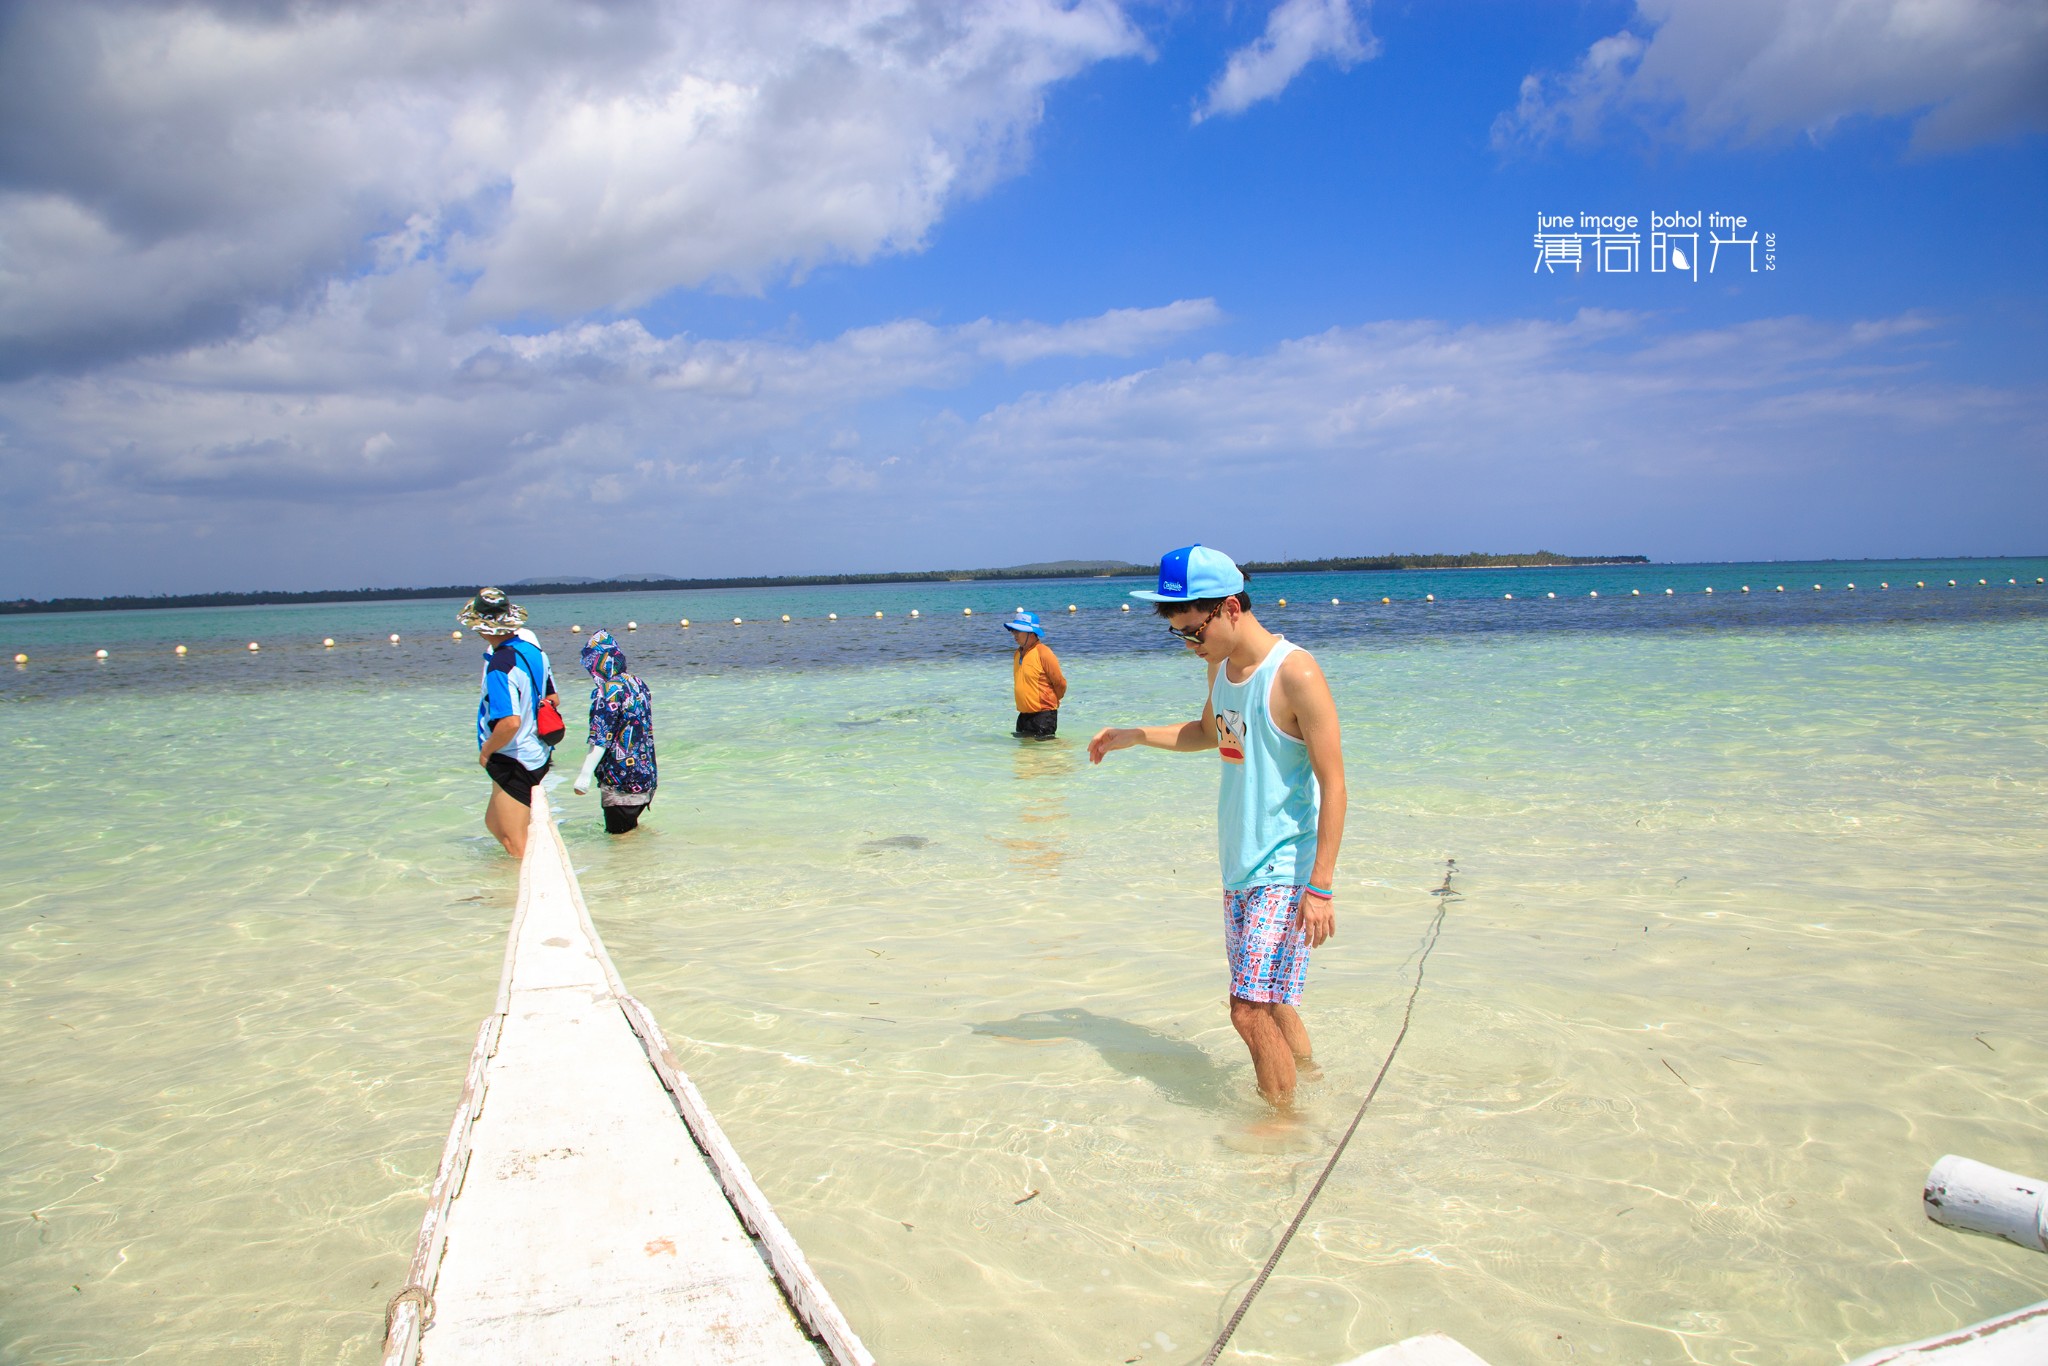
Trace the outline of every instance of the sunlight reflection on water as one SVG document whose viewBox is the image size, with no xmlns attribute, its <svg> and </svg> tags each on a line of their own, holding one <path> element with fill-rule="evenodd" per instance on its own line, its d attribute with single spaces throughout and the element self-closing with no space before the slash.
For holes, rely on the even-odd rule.
<svg viewBox="0 0 2048 1366">
<path fill-rule="evenodd" d="M 1827 1363 L 2039 1298 L 2028 1253 L 1926 1226 L 1918 1181 L 1943 1151 L 2037 1169 L 2048 1010 L 2041 998 L 2046 647 L 2034 622 L 1741 633 L 1512 634 L 1321 650 L 1344 712 L 1352 798 L 1337 940 L 1317 954 L 1304 1007 L 1324 1070 L 1300 1150 L 1247 1152 L 1230 1140 L 1260 1113 L 1225 1013 L 1207 759 L 1130 753 L 1090 770 L 1080 741 L 1107 721 L 1173 719 L 1198 705 L 1199 680 L 1175 654 L 1103 654 L 1073 672 L 1059 743 L 1015 745 L 1002 657 L 709 678 L 652 667 L 664 787 L 640 835 L 608 841 L 591 802 L 556 792 L 591 910 L 617 959 L 859 1331 L 886 1362 L 1184 1360 L 1219 1328 L 1385 1054 L 1447 855 L 1461 886 L 1397 1069 L 1239 1340 L 1266 1360 L 1326 1364 L 1419 1331 L 1447 1330 L 1490 1359 Z M 515 877 L 481 836 L 466 662 L 435 686 L 108 694 L 18 703 L 5 745 L 4 1153 L 8 1361 L 194 1360 L 240 1342 L 292 1361 L 368 1360 L 406 1261 L 476 1023 L 490 1006 Z"/>
</svg>

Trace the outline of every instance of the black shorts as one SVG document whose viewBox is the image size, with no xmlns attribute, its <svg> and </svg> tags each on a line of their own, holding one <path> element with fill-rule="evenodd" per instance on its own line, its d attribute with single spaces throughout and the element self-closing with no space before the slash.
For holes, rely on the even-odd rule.
<svg viewBox="0 0 2048 1366">
<path fill-rule="evenodd" d="M 501 751 L 490 756 L 486 763 L 486 769 L 495 784 L 521 805 L 530 806 L 532 789 L 545 777 L 551 766 L 551 760 L 537 770 L 529 770 L 517 760 Z"/>
<path fill-rule="evenodd" d="M 632 805 L 602 805 L 607 834 L 623 834 L 635 829 L 641 816 L 651 805 L 651 801 Z"/>
<path fill-rule="evenodd" d="M 1017 714 L 1014 735 L 1020 738 L 1050 739 L 1056 736 L 1058 713 L 1057 708 L 1047 711 Z"/>
</svg>

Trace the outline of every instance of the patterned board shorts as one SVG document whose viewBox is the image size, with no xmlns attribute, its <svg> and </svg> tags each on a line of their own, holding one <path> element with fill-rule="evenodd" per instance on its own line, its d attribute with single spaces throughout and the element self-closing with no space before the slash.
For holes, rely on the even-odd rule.
<svg viewBox="0 0 2048 1366">
<path fill-rule="evenodd" d="M 1231 974 L 1230 996 L 1252 1002 L 1298 1004 L 1310 955 L 1310 948 L 1299 925 L 1297 912 L 1304 886 L 1270 885 L 1225 892 L 1225 943 Z"/>
</svg>

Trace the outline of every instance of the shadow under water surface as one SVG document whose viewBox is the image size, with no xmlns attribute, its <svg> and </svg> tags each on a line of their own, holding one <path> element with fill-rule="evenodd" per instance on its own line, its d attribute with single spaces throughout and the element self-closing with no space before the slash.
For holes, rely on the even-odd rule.
<svg viewBox="0 0 2048 1366">
<path fill-rule="evenodd" d="M 1008 1041 L 1032 1043 L 1072 1041 L 1094 1048 L 1108 1066 L 1120 1074 L 1148 1081 L 1176 1104 L 1212 1111 L 1225 1110 L 1231 1077 L 1229 1070 L 1196 1045 L 1127 1020 L 1099 1015 L 1079 1007 L 1028 1013 L 1015 1018 L 972 1025 L 972 1033 Z"/>
</svg>

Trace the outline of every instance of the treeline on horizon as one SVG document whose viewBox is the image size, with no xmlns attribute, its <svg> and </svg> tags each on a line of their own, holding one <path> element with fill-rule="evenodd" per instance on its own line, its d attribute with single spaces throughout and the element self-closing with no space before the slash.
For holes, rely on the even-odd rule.
<svg viewBox="0 0 2048 1366">
<path fill-rule="evenodd" d="M 1151 573 L 1146 565 L 1064 569 L 989 569 L 855 574 L 616 580 L 581 583 L 520 583 L 514 592 L 519 595 L 537 595 L 773 587 L 842 586 L 906 583 L 1133 577 Z M 92 598 L 17 599 L 0 603 L 0 614 L 263 605 L 281 605 L 467 598 L 476 586 L 437 586 L 417 588 L 365 588 L 337 590 L 219 592 L 152 596 L 128 595 Z M 1247 561 L 1241 566 L 1247 574 L 1375 571 L 1417 569 L 1528 567 L 1650 563 L 1647 556 L 1569 556 L 1540 551 L 1517 555 L 1485 554 L 1407 554 L 1278 561 Z"/>
</svg>

